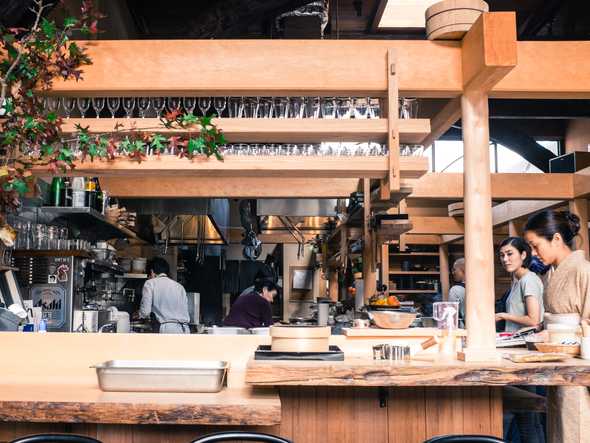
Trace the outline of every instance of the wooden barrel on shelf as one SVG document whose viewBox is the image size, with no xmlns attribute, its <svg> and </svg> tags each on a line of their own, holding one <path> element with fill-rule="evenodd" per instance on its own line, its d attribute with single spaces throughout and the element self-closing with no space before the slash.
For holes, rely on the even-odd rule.
<svg viewBox="0 0 590 443">
<path fill-rule="evenodd" d="M 489 6 L 485 1 L 479 0 L 444 0 L 433 5 L 428 8 L 425 13 L 426 23 L 426 35 L 429 40 L 461 40 L 466 33 L 483 12 L 489 12 Z"/>
</svg>

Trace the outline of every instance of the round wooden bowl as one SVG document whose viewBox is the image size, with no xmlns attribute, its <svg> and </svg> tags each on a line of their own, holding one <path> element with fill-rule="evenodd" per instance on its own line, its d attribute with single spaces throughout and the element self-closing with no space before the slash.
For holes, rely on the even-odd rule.
<svg viewBox="0 0 590 443">
<path fill-rule="evenodd" d="M 445 0 L 431 6 L 427 9 L 425 14 L 426 22 L 426 35 L 429 40 L 461 40 L 481 14 L 489 11 L 489 6 L 485 1 L 479 0 Z"/>
<path fill-rule="evenodd" d="M 272 326 L 270 329 L 270 334 L 272 338 L 271 349 L 274 352 L 327 352 L 329 349 L 329 339 L 331 335 L 331 327 L 305 326 L 291 326 L 285 325 L 283 326 Z"/>
</svg>

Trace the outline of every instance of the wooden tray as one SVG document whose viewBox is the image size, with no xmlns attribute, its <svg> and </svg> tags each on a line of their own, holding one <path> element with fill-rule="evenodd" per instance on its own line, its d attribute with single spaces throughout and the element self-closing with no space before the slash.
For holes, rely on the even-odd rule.
<svg viewBox="0 0 590 443">
<path fill-rule="evenodd" d="M 580 344 L 572 345 L 566 345 L 550 343 L 535 343 L 535 346 L 538 351 L 545 353 L 560 353 L 567 354 L 573 356 L 580 355 Z"/>
<path fill-rule="evenodd" d="M 550 362 L 563 361 L 571 358 L 571 355 L 566 354 L 562 353 L 558 353 L 530 352 L 531 353 L 515 354 L 505 354 L 504 358 L 506 358 L 516 363 L 546 362 Z"/>
</svg>

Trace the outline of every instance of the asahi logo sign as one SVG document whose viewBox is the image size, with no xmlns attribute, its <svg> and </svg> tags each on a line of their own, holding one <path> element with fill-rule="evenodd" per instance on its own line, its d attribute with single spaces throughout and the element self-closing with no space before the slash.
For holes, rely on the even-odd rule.
<svg viewBox="0 0 590 443">
<path fill-rule="evenodd" d="M 32 299 L 34 307 L 42 307 L 43 318 L 47 320 L 48 327 L 53 328 L 59 328 L 63 326 L 65 322 L 66 310 L 66 297 L 65 290 L 59 286 L 53 286 L 49 287 L 34 287 L 32 290 Z"/>
</svg>

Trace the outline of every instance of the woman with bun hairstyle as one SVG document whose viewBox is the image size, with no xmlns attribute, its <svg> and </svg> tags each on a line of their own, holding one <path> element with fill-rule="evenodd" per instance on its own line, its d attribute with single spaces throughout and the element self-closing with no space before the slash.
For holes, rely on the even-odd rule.
<svg viewBox="0 0 590 443">
<path fill-rule="evenodd" d="M 583 320 L 590 318 L 590 263 L 585 258 L 583 250 L 575 250 L 575 239 L 580 229 L 580 220 L 578 216 L 567 211 L 561 212 L 547 210 L 531 216 L 524 229 L 524 237 L 531 247 L 534 254 L 552 268 L 545 290 L 545 310 L 549 313 L 555 314 L 578 313 Z M 587 433 L 590 428 L 590 396 L 586 387 L 558 387 L 549 389 L 548 414 L 548 430 L 550 442 L 572 443 L 590 440 Z"/>
<path fill-rule="evenodd" d="M 501 263 L 505 270 L 511 274 L 513 280 L 509 295 L 506 302 L 506 312 L 496 313 L 496 321 L 506 320 L 505 332 L 515 332 L 524 327 L 537 326 L 543 321 L 544 306 L 543 299 L 544 288 L 541 279 L 533 272 L 529 270 L 532 257 L 530 246 L 520 237 L 508 237 L 500 244 L 499 255 Z"/>
</svg>

